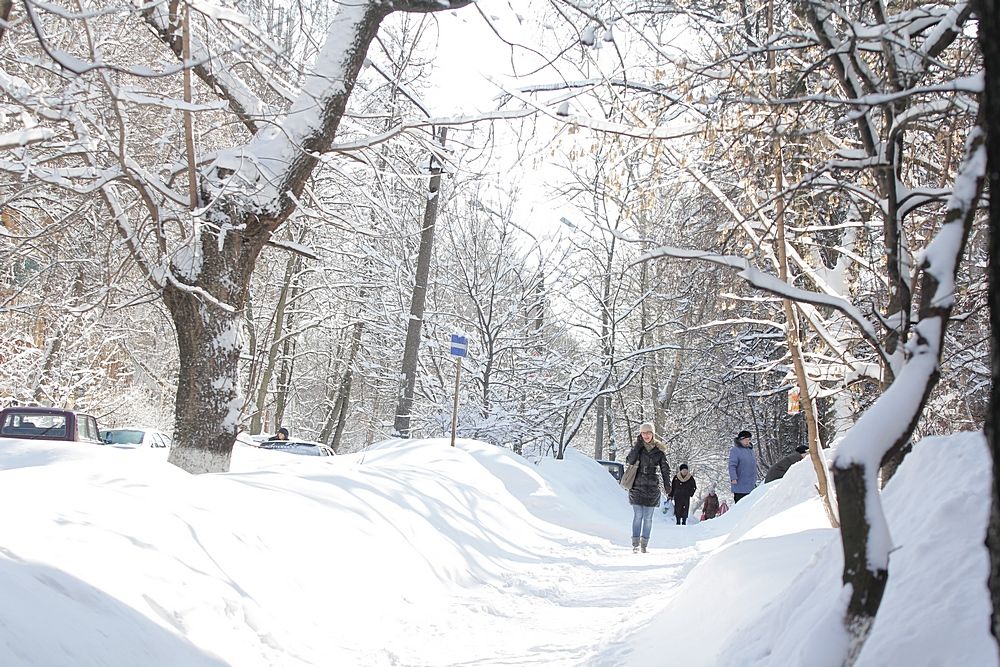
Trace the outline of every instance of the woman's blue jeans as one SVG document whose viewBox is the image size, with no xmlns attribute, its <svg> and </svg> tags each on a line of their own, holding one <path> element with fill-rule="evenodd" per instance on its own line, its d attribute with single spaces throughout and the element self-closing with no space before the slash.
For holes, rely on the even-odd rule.
<svg viewBox="0 0 1000 667">
<path fill-rule="evenodd" d="M 653 515 L 655 507 L 650 507 L 639 505 L 633 505 L 634 516 L 632 524 L 632 536 L 648 539 L 650 535 Z"/>
</svg>

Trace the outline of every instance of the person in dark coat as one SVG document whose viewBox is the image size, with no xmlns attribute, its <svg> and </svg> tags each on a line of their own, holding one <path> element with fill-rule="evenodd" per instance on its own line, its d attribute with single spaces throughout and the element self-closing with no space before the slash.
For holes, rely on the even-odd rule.
<svg viewBox="0 0 1000 667">
<path fill-rule="evenodd" d="M 734 504 L 753 491 L 757 482 L 757 465 L 751 442 L 752 434 L 746 430 L 739 432 L 729 453 L 729 466 L 731 488 L 734 498 Z"/>
<path fill-rule="evenodd" d="M 795 451 L 782 458 L 773 464 L 766 474 L 765 479 L 765 483 L 775 481 L 782 478 L 793 464 L 804 458 L 808 453 L 809 449 L 807 445 L 800 445 L 795 448 Z"/>
<path fill-rule="evenodd" d="M 289 437 L 289 433 L 288 429 L 284 427 L 277 428 L 276 434 L 270 438 L 269 438 L 267 442 L 288 441 Z"/>
<path fill-rule="evenodd" d="M 697 488 L 696 482 L 690 472 L 687 464 L 680 464 L 678 475 L 674 476 L 668 496 L 674 502 L 674 512 L 677 525 L 685 525 L 689 514 L 690 502 Z"/>
<path fill-rule="evenodd" d="M 705 520 L 715 518 L 720 508 L 720 504 L 714 483 L 709 489 L 708 493 L 703 503 L 702 514 L 702 520 Z"/>
<path fill-rule="evenodd" d="M 665 485 L 669 477 L 669 468 L 665 457 L 666 445 L 655 436 L 653 424 L 647 422 L 640 425 L 638 438 L 626 457 L 626 464 L 638 463 L 635 480 L 629 492 L 629 502 L 633 507 L 632 540 L 633 552 L 641 551 L 646 554 L 650 534 L 654 509 L 660 504 L 661 484 L 657 473 L 658 469 Z"/>
</svg>

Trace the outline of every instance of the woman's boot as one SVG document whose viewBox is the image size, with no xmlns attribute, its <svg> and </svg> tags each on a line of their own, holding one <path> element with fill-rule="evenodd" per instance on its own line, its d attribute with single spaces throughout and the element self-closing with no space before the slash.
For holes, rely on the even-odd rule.
<svg viewBox="0 0 1000 667">
<path fill-rule="evenodd" d="M 638 537 L 632 537 L 633 554 L 634 553 L 638 553 L 640 544 L 640 538 Z"/>
<path fill-rule="evenodd" d="M 648 538 L 641 538 L 640 542 L 641 550 L 642 553 L 647 553 Z"/>
</svg>

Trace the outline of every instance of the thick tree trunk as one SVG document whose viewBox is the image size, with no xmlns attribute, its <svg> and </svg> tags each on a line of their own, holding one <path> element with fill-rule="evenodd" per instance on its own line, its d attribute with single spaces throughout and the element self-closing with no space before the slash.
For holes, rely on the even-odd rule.
<svg viewBox="0 0 1000 667">
<path fill-rule="evenodd" d="M 207 256 L 199 283 L 216 286 L 210 291 L 213 301 L 196 292 L 168 285 L 163 296 L 175 326 L 178 341 L 180 366 L 175 404 L 174 442 L 169 455 L 170 462 L 192 473 L 227 472 L 243 403 L 239 393 L 239 360 L 241 349 L 241 329 L 249 275 L 260 247 L 249 247 L 234 235 L 227 239 L 222 252 L 217 252 L 217 239 L 206 233 L 202 247 Z"/>
<path fill-rule="evenodd" d="M 44 405 L 50 402 L 44 388 L 45 381 L 49 378 L 61 348 L 64 334 L 63 329 L 61 325 L 57 325 L 54 335 L 50 338 L 44 338 L 44 361 L 36 377 L 32 391 L 32 398 L 35 403 L 40 405 Z"/>
<path fill-rule="evenodd" d="M 437 155 L 432 154 L 427 197 L 425 208 L 413 290 L 401 371 L 401 383 L 394 421 L 394 432 L 401 437 L 409 437 L 411 429 L 411 413 L 414 397 L 419 350 L 431 261 L 433 253 L 434 238 L 440 194 L 441 175 L 443 170 L 442 162 Z M 447 128 L 440 128 L 438 139 L 443 150 L 446 139 Z"/>
<path fill-rule="evenodd" d="M 989 409 L 986 416 L 985 430 L 992 457 L 993 476 L 991 488 L 992 502 L 986 542 L 990 556 L 990 572 L 988 581 L 992 602 L 991 632 L 1000 642 L 1000 45 L 995 36 L 1000 33 L 1000 7 L 997 0 L 980 0 L 974 4 L 979 20 L 979 43 L 983 54 L 985 67 L 985 91 L 982 101 L 987 137 L 986 144 L 988 159 L 987 173 L 990 192 L 989 219 L 990 223 L 989 299 L 990 309 L 992 378 Z"/>
</svg>

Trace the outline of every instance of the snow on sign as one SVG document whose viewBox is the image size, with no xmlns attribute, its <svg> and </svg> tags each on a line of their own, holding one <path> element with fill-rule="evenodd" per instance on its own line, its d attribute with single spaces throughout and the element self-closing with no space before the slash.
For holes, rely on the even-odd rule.
<svg viewBox="0 0 1000 667">
<path fill-rule="evenodd" d="M 450 353 L 455 356 L 460 357 L 464 357 L 467 355 L 468 345 L 468 338 L 454 334 L 451 337 L 451 344 Z"/>
</svg>

